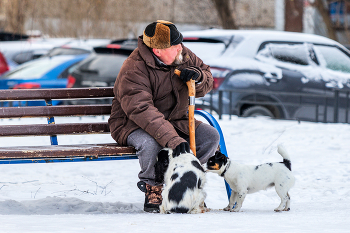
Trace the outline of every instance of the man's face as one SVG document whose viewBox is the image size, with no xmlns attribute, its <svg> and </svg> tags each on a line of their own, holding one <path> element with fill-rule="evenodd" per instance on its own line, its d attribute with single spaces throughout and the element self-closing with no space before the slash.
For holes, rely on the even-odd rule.
<svg viewBox="0 0 350 233">
<path fill-rule="evenodd" d="M 181 51 L 182 53 L 182 48 L 181 44 L 178 44 L 165 49 L 153 49 L 154 54 L 164 63 L 167 65 L 171 65 L 174 64 L 176 65 L 181 63 L 182 62 L 182 58 Z"/>
</svg>

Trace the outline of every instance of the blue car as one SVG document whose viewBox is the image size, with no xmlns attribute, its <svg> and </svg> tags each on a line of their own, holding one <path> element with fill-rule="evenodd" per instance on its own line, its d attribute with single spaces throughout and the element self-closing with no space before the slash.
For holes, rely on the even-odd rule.
<svg viewBox="0 0 350 233">
<path fill-rule="evenodd" d="M 25 63 L 19 66 L 14 69 L 3 74 L 0 78 L 0 89 L 27 89 L 50 88 L 68 88 L 73 86 L 75 80 L 67 78 L 69 74 L 75 67 L 75 65 L 87 57 L 87 53 L 83 55 L 66 55 L 50 57 L 46 57 L 31 61 Z M 42 105 L 45 103 L 43 101 L 39 103 L 28 102 L 27 105 Z M 60 104 L 57 101 L 53 104 Z M 17 104 L 13 103 L 13 107 Z"/>
</svg>

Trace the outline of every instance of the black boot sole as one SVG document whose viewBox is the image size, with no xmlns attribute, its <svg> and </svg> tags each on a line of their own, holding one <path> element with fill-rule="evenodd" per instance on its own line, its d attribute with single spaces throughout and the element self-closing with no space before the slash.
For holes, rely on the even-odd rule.
<svg viewBox="0 0 350 233">
<path fill-rule="evenodd" d="M 150 207 L 144 207 L 144 211 L 150 213 L 159 213 L 160 211 L 158 206 L 158 208 Z"/>
</svg>

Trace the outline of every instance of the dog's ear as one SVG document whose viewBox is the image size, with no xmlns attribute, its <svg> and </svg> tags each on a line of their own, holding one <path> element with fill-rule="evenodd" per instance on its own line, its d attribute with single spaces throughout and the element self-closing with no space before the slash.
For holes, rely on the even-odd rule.
<svg viewBox="0 0 350 233">
<path fill-rule="evenodd" d="M 225 164 L 227 161 L 227 156 L 219 151 L 216 151 L 215 154 L 215 159 L 220 160 L 222 160 Z"/>
<path fill-rule="evenodd" d="M 157 157 L 157 161 L 165 161 L 167 160 L 168 162 L 169 158 L 169 149 L 163 148 L 165 149 L 161 149 L 158 153 Z"/>
<path fill-rule="evenodd" d="M 221 158 L 226 157 L 224 154 L 219 151 L 216 151 L 215 154 L 215 158 L 218 159 L 223 159 Z"/>
<path fill-rule="evenodd" d="M 158 183 L 163 183 L 164 181 L 164 175 L 168 167 L 169 163 L 169 155 L 170 151 L 167 149 L 163 149 L 161 150 L 160 150 L 157 156 L 157 161 L 155 165 L 154 164 L 155 170 L 155 181 Z"/>
</svg>

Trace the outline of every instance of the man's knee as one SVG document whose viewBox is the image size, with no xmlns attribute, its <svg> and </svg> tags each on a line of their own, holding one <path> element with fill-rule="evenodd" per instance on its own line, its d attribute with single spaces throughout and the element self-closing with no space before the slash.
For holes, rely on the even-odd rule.
<svg viewBox="0 0 350 233">
<path fill-rule="evenodd" d="M 215 129 L 212 134 L 212 139 L 214 140 L 212 140 L 214 145 L 219 145 L 220 139 L 220 135 L 218 131 L 214 128 Z"/>
<path fill-rule="evenodd" d="M 205 140 L 205 142 L 204 143 L 208 145 L 208 149 L 215 148 L 216 151 L 216 147 L 219 145 L 220 139 L 220 135 L 216 128 L 212 126 L 206 126 L 205 130 L 202 133 L 205 135 L 200 135 L 204 138 L 201 140 Z"/>
<path fill-rule="evenodd" d="M 206 163 L 208 159 L 214 155 L 217 149 L 220 142 L 220 135 L 217 130 L 213 127 L 208 125 L 203 125 L 203 127 L 197 132 L 199 133 L 198 138 L 199 136 L 198 141 L 199 145 L 198 146 L 199 152 L 197 149 L 197 154 L 198 158 L 202 164 Z"/>
<path fill-rule="evenodd" d="M 153 137 L 143 130 L 141 129 L 137 129 L 139 130 L 136 130 L 130 134 L 127 140 L 127 144 L 136 148 L 136 150 L 140 151 L 153 150 L 158 150 L 158 152 L 161 148 L 161 147 L 158 143 Z"/>
</svg>

